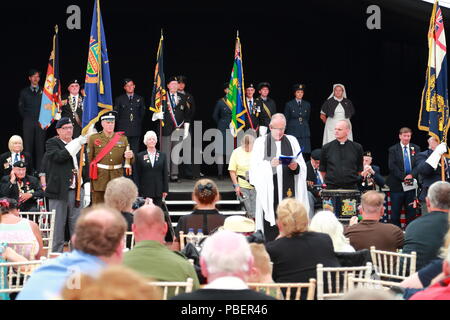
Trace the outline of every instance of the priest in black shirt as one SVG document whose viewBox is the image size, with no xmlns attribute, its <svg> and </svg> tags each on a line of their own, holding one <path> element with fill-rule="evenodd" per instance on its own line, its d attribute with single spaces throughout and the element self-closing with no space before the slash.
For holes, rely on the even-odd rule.
<svg viewBox="0 0 450 320">
<path fill-rule="evenodd" d="M 350 128 L 348 121 L 342 120 L 337 122 L 335 128 L 335 135 L 336 139 L 326 144 L 322 148 L 319 170 L 324 178 L 324 181 L 328 189 L 357 189 L 357 185 L 360 173 L 363 169 L 363 149 L 361 145 L 348 139 Z"/>
</svg>

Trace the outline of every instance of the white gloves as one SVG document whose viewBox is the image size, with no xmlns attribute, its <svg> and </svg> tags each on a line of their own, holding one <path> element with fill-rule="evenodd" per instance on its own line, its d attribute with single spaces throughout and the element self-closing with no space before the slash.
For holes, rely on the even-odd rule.
<svg viewBox="0 0 450 320">
<path fill-rule="evenodd" d="M 188 136 L 189 135 L 189 131 L 190 123 L 184 123 L 184 131 L 183 140 L 185 140 Z"/>
<path fill-rule="evenodd" d="M 97 130 L 96 130 L 94 125 L 91 125 L 88 130 L 87 133 L 87 137 L 91 136 L 92 134 L 97 133 Z"/>
<path fill-rule="evenodd" d="M 164 112 L 160 112 L 158 113 L 154 112 L 152 117 L 152 121 L 163 120 L 164 118 Z"/>
<path fill-rule="evenodd" d="M 78 142 L 79 142 L 81 146 L 87 143 L 88 137 L 87 135 L 84 136 L 80 135 L 79 137 L 74 140 L 77 140 L 78 138 Z"/>
<path fill-rule="evenodd" d="M 266 134 L 267 132 L 267 127 L 265 126 L 260 126 L 259 129 L 259 135 L 262 136 Z"/>
<path fill-rule="evenodd" d="M 90 182 L 88 182 L 84 184 L 84 198 L 82 199 L 83 203 L 83 208 L 85 208 L 90 205 L 91 200 L 91 196 L 90 198 L 91 193 Z"/>
<path fill-rule="evenodd" d="M 86 143 L 87 139 L 87 137 L 79 136 L 78 138 L 74 139 L 65 146 L 65 147 L 69 153 L 72 157 L 75 157 L 80 150 L 82 145 Z"/>
<path fill-rule="evenodd" d="M 55 114 L 54 119 L 57 121 L 61 119 L 61 113 L 59 112 Z"/>
<path fill-rule="evenodd" d="M 447 151 L 447 147 L 446 143 L 442 143 L 438 145 L 433 152 L 426 161 L 429 165 L 435 169 L 437 169 L 437 167 L 442 155 Z"/>
</svg>

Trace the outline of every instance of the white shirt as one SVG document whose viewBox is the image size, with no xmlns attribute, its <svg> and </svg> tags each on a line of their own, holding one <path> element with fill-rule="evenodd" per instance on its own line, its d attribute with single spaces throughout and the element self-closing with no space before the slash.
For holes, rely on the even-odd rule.
<svg viewBox="0 0 450 320">
<path fill-rule="evenodd" d="M 154 167 L 156 152 L 156 150 L 154 154 L 153 152 L 153 154 L 148 151 L 149 158 L 151 163 L 152 167 Z"/>
<path fill-rule="evenodd" d="M 219 278 L 218 278 L 211 282 L 207 284 L 202 288 L 207 289 L 216 289 L 235 290 L 243 290 L 248 289 L 248 287 L 246 283 L 240 278 L 232 276 L 227 276 Z"/>
<path fill-rule="evenodd" d="M 17 162 L 18 161 L 22 160 L 21 159 L 20 153 L 18 153 L 11 152 L 11 164 L 14 164 L 16 162 L 15 158 L 17 153 L 18 156 Z"/>
<path fill-rule="evenodd" d="M 178 103 L 178 97 L 177 93 L 173 93 L 173 94 L 169 92 L 168 94 L 169 96 L 169 100 L 171 104 L 172 107 L 175 107 Z M 174 104 L 173 106 L 172 104 L 172 99 Z"/>
<path fill-rule="evenodd" d="M 75 110 L 78 106 L 78 99 L 79 95 L 73 96 L 75 95 L 70 94 L 70 102 L 73 102 L 74 97 L 75 99 Z"/>
</svg>

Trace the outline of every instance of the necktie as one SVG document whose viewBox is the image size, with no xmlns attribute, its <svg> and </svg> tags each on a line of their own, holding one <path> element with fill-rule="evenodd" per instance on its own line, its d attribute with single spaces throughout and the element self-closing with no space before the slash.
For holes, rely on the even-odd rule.
<svg viewBox="0 0 450 320">
<path fill-rule="evenodd" d="M 301 105 L 301 100 L 299 101 L 297 101 L 299 108 Z"/>
<path fill-rule="evenodd" d="M 33 87 L 33 93 L 36 94 L 37 92 L 37 88 L 35 87 Z"/>
<path fill-rule="evenodd" d="M 17 152 L 15 155 L 14 163 L 13 164 L 17 162 L 18 160 L 19 162 L 19 155 Z"/>
<path fill-rule="evenodd" d="M 133 98 L 133 96 L 129 96 L 129 101 L 131 102 Z"/>
<path fill-rule="evenodd" d="M 323 184 L 322 183 L 320 176 L 320 175 L 317 169 L 315 169 L 316 179 L 316 184 L 321 185 L 319 184 Z"/>
<path fill-rule="evenodd" d="M 173 109 L 174 111 L 175 109 L 175 104 L 176 106 L 174 94 L 171 94 L 171 101 Z"/>
<path fill-rule="evenodd" d="M 406 175 L 410 174 L 411 172 L 411 166 L 408 154 L 407 147 L 408 146 L 404 146 L 404 166 Z"/>
</svg>

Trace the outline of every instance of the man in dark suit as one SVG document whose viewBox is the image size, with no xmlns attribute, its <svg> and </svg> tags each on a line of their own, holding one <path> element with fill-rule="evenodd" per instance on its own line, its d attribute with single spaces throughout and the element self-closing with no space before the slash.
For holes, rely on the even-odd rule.
<svg viewBox="0 0 450 320">
<path fill-rule="evenodd" d="M 439 144 L 436 138 L 430 137 L 428 141 L 429 148 L 425 151 L 418 153 L 416 157 L 416 160 L 422 186 L 419 196 L 419 200 L 421 203 L 422 216 L 427 212 L 425 200 L 429 188 L 433 183 L 442 179 L 441 172 L 442 172 L 440 159 L 442 154 L 443 154 L 447 151 L 447 147 L 445 143 Z M 449 182 L 449 159 L 444 158 L 445 164 L 445 179 Z"/>
<path fill-rule="evenodd" d="M 124 131 L 128 139 L 131 149 L 136 155 L 139 151 L 142 123 L 145 111 L 145 106 L 143 97 L 135 94 L 135 85 L 133 80 L 127 78 L 123 80 L 125 93 L 115 99 L 114 109 L 117 113 L 116 123 L 117 123 L 116 131 Z"/>
<path fill-rule="evenodd" d="M 196 155 L 201 155 L 201 144 L 195 144 L 194 141 L 195 138 L 201 140 L 201 137 L 194 137 L 194 125 L 191 125 L 189 129 L 189 134 L 188 138 L 183 141 L 183 150 L 190 150 L 190 163 L 183 163 L 183 173 L 186 178 L 196 180 L 200 177 L 200 173 L 201 161 L 195 161 Z M 189 107 L 191 111 L 191 122 L 194 124 L 195 114 L 196 106 L 195 101 L 193 95 L 185 90 L 187 82 L 186 76 L 181 75 L 177 76 L 178 82 L 178 92 L 186 96 L 186 102 Z M 183 155 L 183 158 L 186 159 L 186 155 Z"/>
<path fill-rule="evenodd" d="M 373 159 L 372 155 L 370 151 L 365 151 L 363 154 L 363 164 L 364 168 L 360 175 L 360 180 L 358 184 L 359 190 L 363 192 L 370 190 L 376 190 L 377 184 L 381 188 L 384 186 L 385 182 L 384 178 L 380 175 L 380 167 L 376 166 L 377 165 L 372 164 Z"/>
<path fill-rule="evenodd" d="M 153 131 L 148 131 L 144 137 L 144 143 L 147 147 L 147 150 L 141 152 L 137 155 L 136 162 L 136 171 L 138 179 L 138 188 L 140 196 L 146 198 L 152 198 L 154 204 L 162 207 L 162 199 L 167 197 L 168 191 L 168 170 L 167 166 L 166 155 L 156 149 L 157 139 L 157 134 Z"/>
<path fill-rule="evenodd" d="M 44 194 L 37 178 L 26 174 L 26 164 L 22 161 L 18 161 L 14 163 L 13 168 L 9 176 L 4 176 L 0 182 L 0 195 L 4 197 L 15 199 L 19 204 L 18 209 L 23 212 L 38 211 L 36 200 L 44 197 Z"/>
<path fill-rule="evenodd" d="M 321 189 L 324 182 L 321 175 L 319 170 L 321 153 L 321 149 L 316 149 L 311 152 L 311 156 L 310 160 L 306 163 L 307 171 L 307 177 L 306 177 L 308 192 L 308 196 L 310 204 L 310 211 L 309 216 L 311 217 L 314 215 L 315 209 L 318 209 L 322 207 L 322 200 L 320 194 Z"/>
<path fill-rule="evenodd" d="M 420 147 L 410 142 L 412 134 L 412 130 L 408 128 L 404 127 L 400 129 L 399 136 L 400 142 L 394 145 L 389 148 L 389 175 L 386 182 L 390 189 L 391 201 L 391 223 L 401 227 L 400 218 L 400 211 L 403 205 L 406 211 L 406 222 L 407 224 L 414 219 L 416 215 L 416 211 L 413 205 L 415 200 L 416 192 L 415 190 L 404 191 L 404 184 L 413 184 L 413 179 L 418 176 L 417 164 L 416 159 L 416 154 L 420 152 Z"/>
<path fill-rule="evenodd" d="M 190 293 L 181 294 L 171 298 L 173 300 L 275 300 L 275 298 L 266 295 L 249 289 L 246 282 L 252 272 L 253 264 L 253 257 L 248 243 L 246 239 L 243 235 L 226 230 L 215 232 L 212 236 L 207 238 L 201 251 L 200 264 L 202 273 L 207 279 L 208 283 L 203 288 Z"/>
<path fill-rule="evenodd" d="M 23 127 L 24 149 L 28 151 L 36 162 L 34 168 L 40 168 L 42 159 L 44 152 L 44 148 L 46 133 L 40 126 L 39 121 L 40 107 L 41 109 L 42 90 L 39 86 L 40 76 L 40 72 L 34 69 L 31 69 L 27 75 L 31 85 L 21 90 L 18 105 L 19 112 L 23 120 Z"/>
<path fill-rule="evenodd" d="M 295 98 L 287 102 L 285 106 L 284 114 L 287 121 L 287 125 L 286 134 L 288 134 L 296 137 L 301 147 L 303 156 L 308 158 L 311 152 L 310 133 L 310 129 L 309 122 L 311 111 L 311 107 L 309 102 L 303 99 L 305 86 L 302 84 L 297 84 L 293 86 L 293 91 Z"/>
<path fill-rule="evenodd" d="M 403 253 L 410 253 L 415 251 L 417 255 L 416 270 L 419 270 L 433 260 L 439 258 L 440 250 L 444 243 L 445 236 L 448 230 L 448 216 L 450 209 L 450 182 L 439 181 L 432 184 L 428 190 L 426 201 L 427 209 L 428 213 L 412 222 L 406 227 Z"/>
<path fill-rule="evenodd" d="M 260 106 L 255 105 L 256 99 L 254 98 L 255 88 L 253 84 L 254 83 L 249 83 L 246 88 L 245 91 L 245 100 L 248 111 L 250 115 L 246 115 L 246 125 L 245 129 L 248 130 L 247 129 L 251 128 L 258 132 L 259 128 L 260 117 L 261 111 Z"/>
<path fill-rule="evenodd" d="M 82 127 L 82 117 L 84 97 L 80 92 L 80 83 L 78 79 L 74 79 L 70 81 L 68 88 L 69 94 L 62 97 L 61 117 L 66 117 L 70 119 L 73 125 L 73 138 L 76 138 L 81 135 Z"/>
<path fill-rule="evenodd" d="M 188 138 L 191 119 L 191 110 L 189 105 L 187 104 L 185 95 L 178 92 L 178 81 L 177 77 L 171 77 L 167 83 L 168 92 L 167 95 L 167 105 L 164 110 L 158 113 L 154 113 L 152 117 L 152 121 L 162 120 L 164 124 L 162 128 L 161 147 L 161 151 L 165 153 L 167 157 L 166 159 L 171 181 L 178 181 L 179 167 L 178 167 L 182 160 L 179 153 L 172 155 L 172 150 L 185 139 Z"/>
<path fill-rule="evenodd" d="M 56 211 L 53 245 L 52 252 L 63 252 L 66 221 L 68 221 L 70 237 L 74 234 L 76 222 L 80 214 L 81 207 L 80 203 L 76 201 L 78 165 L 79 161 L 80 150 L 83 144 L 87 143 L 87 136 L 80 136 L 72 140 L 74 125 L 68 117 L 63 117 L 56 123 L 56 130 L 58 135 L 48 140 L 46 144 L 46 157 L 48 164 L 46 176 L 47 186 L 45 190 L 45 195 L 49 200 L 49 209 Z M 88 167 L 86 164 L 83 168 L 82 186 L 89 181 L 87 169 Z M 83 187 L 81 186 L 80 199 L 83 199 L 84 193 Z M 86 153 L 84 158 L 87 159 Z"/>
<path fill-rule="evenodd" d="M 258 89 L 260 96 L 256 98 L 255 103 L 256 107 L 260 109 L 261 111 L 259 122 L 260 127 L 259 128 L 259 135 L 261 136 L 266 134 L 273 114 L 277 113 L 277 110 L 275 101 L 268 96 L 270 92 L 271 88 L 270 84 L 267 82 L 263 82 L 258 85 Z"/>
</svg>

